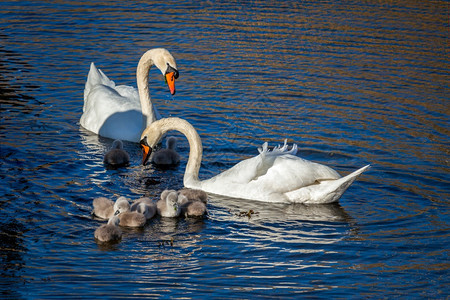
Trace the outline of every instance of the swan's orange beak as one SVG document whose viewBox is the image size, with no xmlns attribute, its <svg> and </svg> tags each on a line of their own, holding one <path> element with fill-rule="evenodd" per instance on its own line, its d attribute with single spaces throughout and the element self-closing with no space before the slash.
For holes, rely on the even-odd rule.
<svg viewBox="0 0 450 300">
<path fill-rule="evenodd" d="M 169 72 L 165 74 L 165 79 L 168 85 L 171 95 L 174 95 L 176 93 L 175 86 L 175 72 Z"/>
<path fill-rule="evenodd" d="M 142 165 L 143 164 L 144 166 L 148 162 L 150 155 L 152 151 L 150 147 L 148 146 L 142 145 L 143 157 Z"/>
<path fill-rule="evenodd" d="M 143 159 L 142 164 L 145 165 L 147 163 L 152 151 L 152 149 L 147 143 L 146 137 L 144 137 L 140 142 L 140 146 L 142 150 L 143 154 Z"/>
</svg>

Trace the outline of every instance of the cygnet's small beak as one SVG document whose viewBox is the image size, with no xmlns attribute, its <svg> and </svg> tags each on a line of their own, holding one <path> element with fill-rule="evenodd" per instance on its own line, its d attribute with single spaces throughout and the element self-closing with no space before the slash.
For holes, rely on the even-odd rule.
<svg viewBox="0 0 450 300">
<path fill-rule="evenodd" d="M 165 74 L 165 81 L 167 82 L 171 95 L 174 95 L 176 93 L 175 86 L 175 72 L 169 72 Z"/>
</svg>

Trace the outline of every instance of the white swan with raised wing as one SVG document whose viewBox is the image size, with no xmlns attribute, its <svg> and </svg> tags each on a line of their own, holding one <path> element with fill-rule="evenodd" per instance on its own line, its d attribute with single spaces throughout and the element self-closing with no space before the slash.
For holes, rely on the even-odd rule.
<svg viewBox="0 0 450 300">
<path fill-rule="evenodd" d="M 90 69 L 84 91 L 84 100 L 83 113 L 80 119 L 81 126 L 92 132 L 105 137 L 116 139 L 138 142 L 142 132 L 146 127 L 156 120 L 156 111 L 151 101 L 149 92 L 148 83 L 149 70 L 153 64 L 162 72 L 169 87 L 171 94 L 175 95 L 175 80 L 179 74 L 175 60 L 168 50 L 161 48 L 156 48 L 147 51 L 141 58 L 138 64 L 136 74 L 138 89 L 130 86 L 121 85 L 117 85 L 92 63 Z"/>
<path fill-rule="evenodd" d="M 185 187 L 202 190 L 206 192 L 229 197 L 247 199 L 268 202 L 305 203 L 318 204 L 336 202 L 356 178 L 370 166 L 368 165 L 346 176 L 342 177 L 334 170 L 329 167 L 300 158 L 296 156 L 297 146 L 294 144 L 291 150 L 287 149 L 286 141 L 284 146 L 275 148 L 270 152 L 265 142 L 258 156 L 241 161 L 231 168 L 209 179 L 200 181 L 198 177 L 202 158 L 202 144 L 199 135 L 190 123 L 180 118 L 166 118 L 154 122 L 143 131 L 140 143 L 143 153 L 143 165 L 147 162 L 152 150 L 157 144 L 165 133 L 171 130 L 175 130 L 184 134 L 188 140 L 190 147 L 190 151 L 183 181 Z"/>
</svg>

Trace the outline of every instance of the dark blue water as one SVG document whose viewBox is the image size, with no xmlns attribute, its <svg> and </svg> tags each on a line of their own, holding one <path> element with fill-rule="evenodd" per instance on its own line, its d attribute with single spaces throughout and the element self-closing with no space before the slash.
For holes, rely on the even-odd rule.
<svg viewBox="0 0 450 300">
<path fill-rule="evenodd" d="M 449 200 L 450 196 L 449 155 L 449 7 L 446 1 L 342 1 L 273 2 L 265 1 L 218 3 L 211 1 L 150 2 L 142 1 L 4 1 L 0 7 L 1 192 L 0 197 L 0 290 L 2 298 L 93 298 L 99 296 L 141 298 L 151 297 L 278 298 L 308 297 L 327 298 L 447 298 L 449 294 Z M 343 174 L 370 163 L 373 167 L 361 176 L 341 198 L 339 204 L 319 206 L 269 204 L 211 196 L 205 220 L 153 220 L 142 230 L 125 229 L 122 243 L 107 247 L 97 245 L 92 234 L 102 222 L 90 217 L 93 197 L 122 195 L 135 199 L 145 194 L 156 199 L 165 188 L 180 189 L 189 148 L 186 139 L 178 147 L 184 161 L 176 169 L 164 170 L 141 166 L 141 152 L 136 144 L 124 143 L 131 157 L 130 168 L 106 171 L 101 160 L 113 141 L 96 136 L 80 128 L 84 83 L 92 60 L 116 83 L 135 86 L 135 68 L 142 53 L 155 46 L 168 48 L 177 60 L 180 73 L 175 98 L 170 97 L 160 73 L 153 69 L 150 75 L 151 96 L 161 115 L 186 118 L 197 128 L 205 148 L 200 177 L 204 179 L 221 172 L 241 160 L 257 154 L 257 149 L 265 140 L 274 145 L 286 139 L 299 145 L 299 156 L 331 166 Z M 252 209 L 257 213 L 248 218 L 240 213 Z"/>
</svg>

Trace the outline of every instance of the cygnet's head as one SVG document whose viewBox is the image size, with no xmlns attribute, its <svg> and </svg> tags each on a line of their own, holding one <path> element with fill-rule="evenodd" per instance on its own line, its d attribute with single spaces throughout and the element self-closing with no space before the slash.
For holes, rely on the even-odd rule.
<svg viewBox="0 0 450 300">
<path fill-rule="evenodd" d="M 147 207 L 146 203 L 140 202 L 142 203 L 139 203 L 136 209 L 137 212 L 145 215 L 148 213 L 148 205 Z"/>
<path fill-rule="evenodd" d="M 188 200 L 196 201 L 200 201 L 206 204 L 208 196 L 206 192 L 203 191 L 198 189 L 193 189 L 185 188 L 179 191 L 180 193 L 188 198 Z"/>
<path fill-rule="evenodd" d="M 168 193 L 166 199 L 167 207 L 173 207 L 174 211 L 178 211 L 179 210 L 178 197 L 178 193 L 175 191 L 171 191 L 173 192 Z"/>
<path fill-rule="evenodd" d="M 171 193 L 175 192 L 176 194 L 176 191 L 174 190 L 164 190 L 161 194 L 160 196 L 161 200 L 166 200 L 167 196 Z"/>
<path fill-rule="evenodd" d="M 185 195 L 181 194 L 179 194 L 177 200 L 177 201 L 180 206 L 188 202 L 189 201 L 187 197 Z"/>
<path fill-rule="evenodd" d="M 120 220 L 119 216 L 115 215 L 113 216 L 108 220 L 108 224 L 110 225 L 119 226 Z"/>
<path fill-rule="evenodd" d="M 120 140 L 114 140 L 113 144 L 112 145 L 111 149 L 123 149 L 123 142 Z"/>
<path fill-rule="evenodd" d="M 130 211 L 130 205 L 128 201 L 125 197 L 121 196 L 116 201 L 114 205 L 114 215 L 117 215 L 124 212 Z"/>
<path fill-rule="evenodd" d="M 166 141 L 166 148 L 168 149 L 175 150 L 177 142 L 177 138 L 173 136 L 170 136 Z"/>
</svg>

